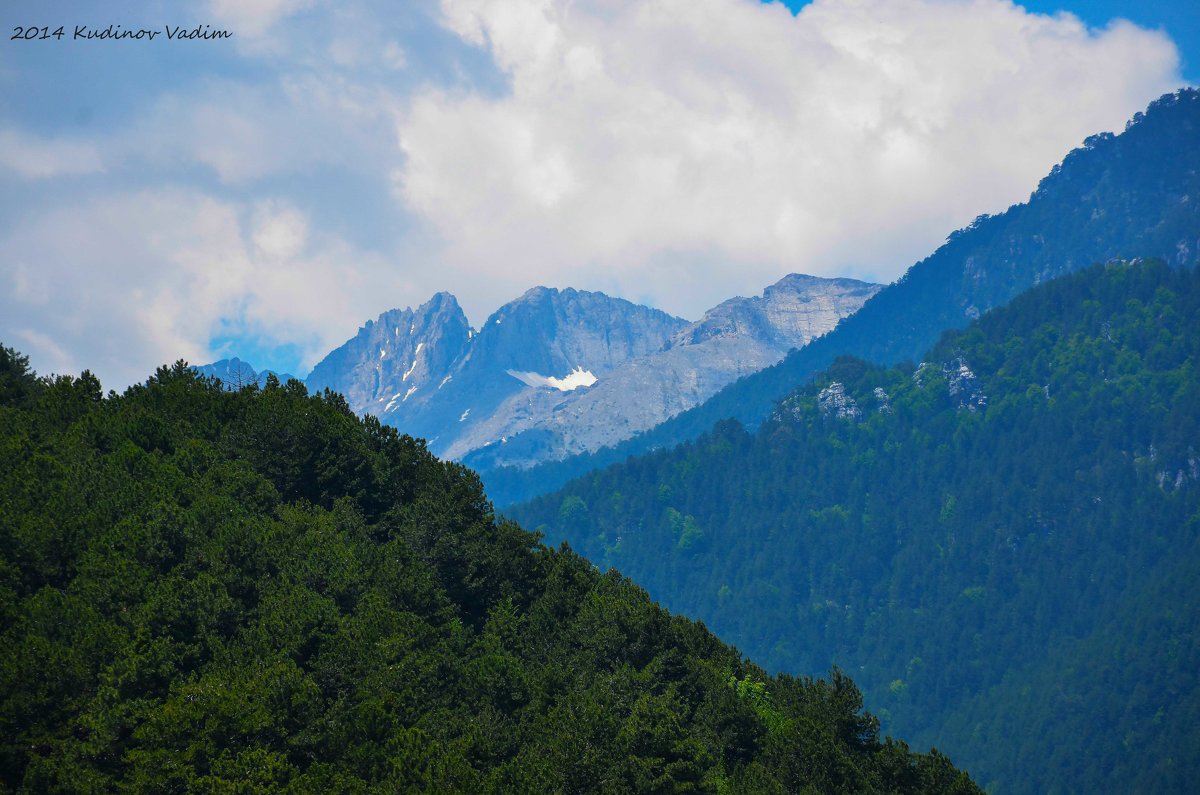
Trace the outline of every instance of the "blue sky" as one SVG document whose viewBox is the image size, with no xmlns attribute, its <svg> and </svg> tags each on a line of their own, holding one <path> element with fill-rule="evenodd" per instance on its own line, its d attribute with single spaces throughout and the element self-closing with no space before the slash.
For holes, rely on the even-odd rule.
<svg viewBox="0 0 1200 795">
<path fill-rule="evenodd" d="M 374 0 L 219 0 L 190 4 L 143 2 L 7 3 L 0 11 L 9 38 L 18 26 L 64 28 L 65 37 L 3 42 L 0 65 L 0 340 L 29 354 L 40 372 L 96 371 L 107 386 L 121 388 L 178 357 L 199 363 L 237 354 L 257 365 L 302 374 L 367 320 L 392 307 L 420 304 L 442 288 L 456 293 L 474 324 L 534 284 L 601 290 L 691 318 L 730 295 L 755 293 L 791 271 L 889 281 L 971 218 L 1024 200 L 1042 175 L 1088 134 L 1115 129 L 1159 95 L 1197 78 L 1198 16 L 1183 2 L 1012 3 L 1007 0 L 828 0 L 785 6 L 738 0 L 411 0 L 399 6 Z M 205 27 L 234 34 L 222 40 L 75 40 L 76 25 L 99 31 L 110 25 L 125 30 Z"/>
</svg>

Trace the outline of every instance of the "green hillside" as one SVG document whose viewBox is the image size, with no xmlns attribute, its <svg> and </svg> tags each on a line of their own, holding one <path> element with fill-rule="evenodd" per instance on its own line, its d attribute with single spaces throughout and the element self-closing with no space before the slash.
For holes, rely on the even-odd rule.
<svg viewBox="0 0 1200 795">
<path fill-rule="evenodd" d="M 786 398 L 755 434 L 728 420 L 698 441 L 594 473 L 512 512 L 517 519 L 571 545 L 602 567 L 618 566 L 671 609 L 697 617 L 770 669 L 808 674 L 836 664 L 853 675 L 889 731 L 938 745 L 994 792 L 1190 791 L 1200 771 L 1200 642 L 1193 576 L 1200 568 L 1200 274 L 1155 261 L 1094 267 L 1034 289 L 961 331 L 946 334 L 921 364 L 886 368 L 841 358 L 813 384 Z"/>
<path fill-rule="evenodd" d="M 500 792 L 978 792 L 942 755 L 912 755 L 904 744 L 881 739 L 851 679 L 835 671 L 830 681 L 768 676 L 695 622 L 671 616 L 622 576 L 600 573 L 575 553 L 547 549 L 514 523 L 496 520 L 473 472 L 432 458 L 422 443 L 352 414 L 338 395 L 309 396 L 297 381 L 228 393 L 180 363 L 122 394 L 104 397 L 94 377 L 37 379 L 19 353 L 0 347 L 0 791 L 33 793 Z"/>
</svg>

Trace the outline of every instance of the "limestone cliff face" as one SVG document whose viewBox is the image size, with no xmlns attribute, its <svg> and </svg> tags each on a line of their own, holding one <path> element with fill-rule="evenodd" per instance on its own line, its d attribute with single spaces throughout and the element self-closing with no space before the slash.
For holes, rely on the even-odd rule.
<svg viewBox="0 0 1200 795">
<path fill-rule="evenodd" d="M 559 394 L 546 390 L 526 391 L 512 396 L 490 418 L 459 438 L 446 452 L 481 468 L 508 465 L 523 466 L 612 445 L 704 401 L 728 383 L 779 361 L 790 351 L 833 329 L 882 287 L 848 279 L 825 279 L 793 273 L 766 289 L 761 297 L 729 299 L 673 334 L 662 349 L 629 360 L 587 388 Z"/>
<path fill-rule="evenodd" d="M 765 289 L 762 296 L 747 298 L 738 297 L 727 300 L 705 313 L 704 317 L 674 337 L 671 346 L 694 345 L 720 338 L 752 339 L 762 345 L 787 350 L 805 345 L 814 338 L 832 330 L 841 319 L 855 311 L 882 286 L 849 279 L 826 279 L 800 274 L 791 274 Z"/>
<path fill-rule="evenodd" d="M 852 280 L 789 275 L 754 298 L 730 298 L 693 322 L 596 292 L 535 287 L 497 311 L 475 332 L 452 294 L 440 292 L 418 308 L 392 309 L 360 328 L 356 335 L 322 359 L 305 382 L 311 392 L 327 388 L 343 394 L 354 412 L 374 415 L 405 433 L 426 438 L 434 453 L 481 466 L 508 464 L 524 466 L 617 443 L 705 400 L 726 384 L 776 362 L 789 351 L 832 329 L 842 318 L 857 310 L 880 287 Z"/>
<path fill-rule="evenodd" d="M 537 287 L 496 311 L 483 325 L 452 372 L 451 379 L 439 393 L 417 403 L 410 415 L 384 416 L 384 421 L 403 429 L 406 424 L 430 440 L 431 449 L 445 457 L 458 458 L 493 441 L 502 445 L 508 428 L 518 424 L 539 425 L 553 414 L 560 398 L 587 391 L 594 383 L 602 382 L 628 362 L 662 348 L 671 336 L 686 325 L 686 321 L 657 310 L 598 293 Z"/>
<path fill-rule="evenodd" d="M 466 352 L 472 333 L 466 318 L 453 295 L 442 292 L 416 309 L 393 309 L 366 323 L 355 336 L 326 356 L 313 370 L 305 382 L 311 392 L 326 388 L 342 393 L 356 413 L 374 413 L 384 419 L 422 390 L 429 392 L 447 375 Z"/>
<path fill-rule="evenodd" d="M 473 371 L 513 370 L 558 375 L 580 367 L 598 374 L 610 372 L 629 360 L 660 349 L 671 335 L 686 325 L 686 321 L 657 310 L 595 292 L 535 287 L 495 312 L 483 326 L 472 350 L 473 367 L 464 367 L 464 372 Z"/>
<path fill-rule="evenodd" d="M 476 333 L 452 295 L 442 292 L 417 309 L 393 309 L 361 328 L 356 336 L 322 359 L 306 382 L 311 390 L 329 388 L 343 393 L 356 413 L 371 413 L 406 433 L 427 438 L 433 451 L 452 457 L 470 450 L 462 440 L 482 437 L 478 427 L 487 426 L 497 408 L 516 395 L 546 391 L 560 395 L 595 383 L 629 360 L 662 348 L 688 321 L 600 293 L 537 287 L 497 310 Z M 491 439 L 482 431 L 483 445 Z"/>
</svg>

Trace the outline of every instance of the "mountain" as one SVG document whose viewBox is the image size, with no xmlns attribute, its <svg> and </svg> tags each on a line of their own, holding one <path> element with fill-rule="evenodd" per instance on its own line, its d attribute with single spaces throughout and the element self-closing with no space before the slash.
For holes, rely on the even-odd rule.
<svg viewBox="0 0 1200 795">
<path fill-rule="evenodd" d="M 446 453 L 476 467 L 525 466 L 615 444 L 703 401 L 729 382 L 779 361 L 790 351 L 833 329 L 841 319 L 855 312 L 880 286 L 849 279 L 826 279 L 792 273 L 765 290 L 762 296 L 730 299 L 710 310 L 698 321 L 676 330 L 659 350 L 629 358 L 584 388 L 561 393 L 532 380 L 528 389 L 515 394 L 488 419 L 463 436 Z"/>
<path fill-rule="evenodd" d="M 658 349 L 687 323 L 666 313 L 594 292 L 537 287 L 497 310 L 477 333 L 471 328 L 453 296 L 443 292 L 417 310 L 392 310 L 359 330 L 358 334 L 319 363 L 306 382 L 313 390 L 327 387 L 344 393 L 355 412 L 372 414 L 407 433 L 428 438 L 431 449 L 453 458 L 501 437 L 490 430 L 511 421 L 514 416 L 543 418 L 556 407 L 555 400 L 603 379 L 627 361 Z"/>
<path fill-rule="evenodd" d="M 616 572 L 602 574 L 570 550 L 550 550 L 512 522 L 496 520 L 474 473 L 434 458 L 421 442 L 352 412 L 337 392 L 310 396 L 299 381 L 231 392 L 179 362 L 119 395 L 105 396 L 93 375 L 36 379 L 24 357 L 0 345 L 0 690 L 0 789 L 6 792 L 745 792 L 981 793 L 939 753 L 913 754 L 904 743 L 881 737 L 852 680 L 836 670 L 827 681 L 768 675 L 696 623 L 669 614 Z"/>
<path fill-rule="evenodd" d="M 729 299 L 710 310 L 698 321 L 675 335 L 668 346 L 668 350 L 700 345 L 718 340 L 741 344 L 739 351 L 749 349 L 753 356 L 759 347 L 783 352 L 806 345 L 813 339 L 833 329 L 841 319 L 854 312 L 882 286 L 844 278 L 828 279 L 799 274 L 790 274 L 766 289 L 761 297 Z"/>
<path fill-rule="evenodd" d="M 426 415 L 439 421 L 427 431 L 432 449 L 451 458 L 460 458 L 471 450 L 501 438 L 505 428 L 517 418 L 545 420 L 577 391 L 586 391 L 627 362 L 658 349 L 686 322 L 660 311 L 594 292 L 550 289 L 539 286 L 501 308 L 488 319 L 454 377 L 449 394 L 437 396 L 427 404 Z M 408 429 L 402 418 L 384 420 Z"/>
<path fill-rule="evenodd" d="M 417 309 L 393 309 L 366 323 L 354 337 L 324 357 L 314 368 L 306 380 L 307 387 L 315 392 L 326 388 L 341 393 L 356 412 L 386 416 L 397 412 L 402 416 L 409 399 L 423 389 L 421 400 L 444 385 L 466 352 L 474 333 L 454 296 L 442 291 Z"/>
<path fill-rule="evenodd" d="M 933 344 L 944 329 L 960 328 L 988 309 L 1002 305 L 1027 288 L 1091 264 L 1119 257 L 1154 256 L 1178 265 L 1191 265 L 1200 257 L 1200 91 L 1186 89 L 1160 98 L 1134 117 L 1120 135 L 1093 135 L 1055 167 L 1026 202 L 995 216 L 981 216 L 970 226 L 951 235 L 935 253 L 912 266 L 900 280 L 884 289 L 832 332 L 795 351 L 778 364 L 742 378 L 703 403 L 630 440 L 607 449 L 523 470 L 511 468 L 482 472 L 490 495 L 501 507 L 557 488 L 573 477 L 641 453 L 695 438 L 728 417 L 753 427 L 765 420 L 778 400 L 844 354 L 883 364 L 913 359 Z"/>
<path fill-rule="evenodd" d="M 771 669 L 803 674 L 837 666 L 854 674 L 887 730 L 944 748 L 995 793 L 1191 791 L 1200 772 L 1200 620 L 1194 586 L 1200 558 L 1200 271 L 1153 260 L 1093 267 L 1038 286 L 960 331 L 949 332 L 915 365 L 885 367 L 846 357 L 783 400 L 753 434 L 731 419 L 693 442 L 633 459 L 573 482 L 559 492 L 510 509 L 510 515 L 555 542 L 565 541 L 601 567 L 618 566 L 669 608 L 698 618 Z"/>
<path fill-rule="evenodd" d="M 202 376 L 219 378 L 228 389 L 236 390 L 248 385 L 255 384 L 261 387 L 265 385 L 269 376 L 275 376 L 282 384 L 295 377 L 289 374 L 281 373 L 268 369 L 258 371 L 249 363 L 234 357 L 194 368 Z"/>
<path fill-rule="evenodd" d="M 428 439 L 432 451 L 474 466 L 525 466 L 615 444 L 703 401 L 729 382 L 780 360 L 790 351 L 831 330 L 841 319 L 857 310 L 880 287 L 848 279 L 824 279 L 794 274 L 767 288 L 760 297 L 729 299 L 693 323 L 601 293 L 537 287 L 497 310 L 476 333 L 451 294 L 442 292 L 417 309 L 392 310 L 371 321 L 316 366 L 305 383 L 315 391 L 327 388 L 344 394 L 355 413 L 376 415 L 386 424 Z"/>
</svg>

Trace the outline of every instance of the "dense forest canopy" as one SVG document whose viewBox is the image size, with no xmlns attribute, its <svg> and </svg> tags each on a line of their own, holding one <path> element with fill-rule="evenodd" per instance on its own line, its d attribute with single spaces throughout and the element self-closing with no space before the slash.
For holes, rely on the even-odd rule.
<svg viewBox="0 0 1200 795">
<path fill-rule="evenodd" d="M 1200 773 L 1200 610 L 1195 590 L 1200 554 L 1200 271 L 1142 261 L 1098 266 L 1037 287 L 961 331 L 947 333 L 920 363 L 887 368 L 846 357 L 777 405 L 772 417 L 752 434 L 730 419 L 694 443 L 638 458 L 579 479 L 560 492 L 512 509 L 516 519 L 572 546 L 603 567 L 618 566 L 671 609 L 697 617 L 770 669 L 811 674 L 837 664 L 854 675 L 886 729 L 946 749 L 992 792 L 1190 791 Z"/>
<path fill-rule="evenodd" d="M 918 754 L 880 735 L 853 682 L 838 670 L 827 680 L 768 675 L 693 621 L 670 615 L 615 571 L 603 574 L 569 549 L 551 550 L 512 522 L 496 520 L 474 473 L 430 456 L 422 442 L 352 414 L 339 394 L 309 395 L 296 380 L 228 392 L 180 362 L 121 394 L 104 395 L 94 376 L 37 378 L 19 352 L 0 346 L 0 789 L 27 792 L 764 792 L 979 792 L 940 753 Z"/>
</svg>

